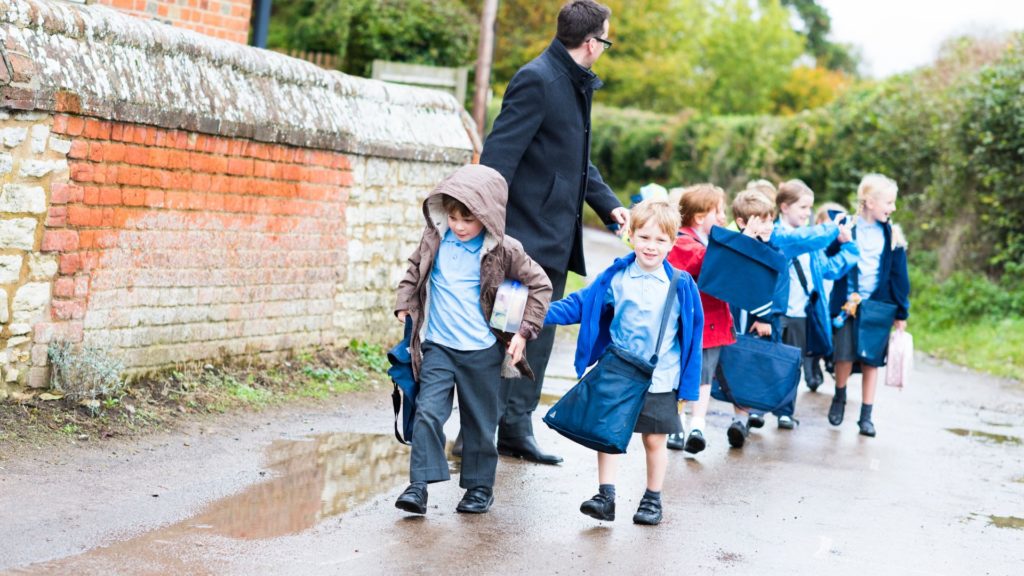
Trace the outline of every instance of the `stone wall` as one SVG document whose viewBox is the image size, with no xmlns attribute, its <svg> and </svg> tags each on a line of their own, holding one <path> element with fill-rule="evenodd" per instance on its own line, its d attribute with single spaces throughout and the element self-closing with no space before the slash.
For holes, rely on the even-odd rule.
<svg viewBox="0 0 1024 576">
<path fill-rule="evenodd" d="M 234 354 L 273 353 L 357 338 L 387 343 L 401 332 L 391 313 L 394 289 L 422 228 L 421 199 L 440 179 L 474 156 L 471 120 L 450 95 L 349 77 L 274 53 L 216 40 L 100 7 L 39 0 L 16 0 L 0 5 L 0 40 L 4 62 L 0 72 L 0 369 L 8 385 L 46 386 L 48 344 L 59 339 L 104 348 L 135 370 Z"/>
</svg>

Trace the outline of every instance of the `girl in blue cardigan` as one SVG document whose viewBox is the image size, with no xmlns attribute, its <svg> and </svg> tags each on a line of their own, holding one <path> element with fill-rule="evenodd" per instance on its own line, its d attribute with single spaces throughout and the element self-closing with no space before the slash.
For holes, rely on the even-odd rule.
<svg viewBox="0 0 1024 576">
<path fill-rule="evenodd" d="M 629 230 L 635 252 L 617 260 L 587 287 L 553 303 L 545 319 L 546 324 L 580 324 L 574 364 L 578 377 L 582 377 L 587 368 L 597 362 L 610 344 L 642 358 L 651 358 L 662 321 L 662 313 L 675 270 L 665 261 L 680 225 L 678 210 L 663 201 L 644 201 L 632 209 Z M 699 293 L 691 275 L 679 271 L 680 276 L 656 366 L 635 431 L 642 434 L 647 464 L 647 489 L 633 518 L 635 524 L 657 525 L 662 519 L 661 491 L 667 467 L 667 436 L 683 431 L 678 411 L 682 400 L 697 400 L 700 381 L 703 326 L 704 322 Z M 603 521 L 614 520 L 617 455 L 598 452 L 599 493 L 581 504 L 580 512 Z"/>
<path fill-rule="evenodd" d="M 910 289 L 905 242 L 898 230 L 894 230 L 890 217 L 896 206 L 898 187 L 895 181 L 881 174 L 867 174 L 858 186 L 858 207 L 854 235 L 859 251 L 858 264 L 845 276 L 834 283 L 829 312 L 834 317 L 846 318 L 834 336 L 834 350 L 836 389 L 828 414 L 829 423 L 837 427 L 843 422 L 846 400 L 846 385 L 855 363 L 860 365 L 862 376 L 862 406 L 858 422 L 860 434 L 871 437 L 876 435 L 872 414 L 879 367 L 885 365 L 885 361 L 872 363 L 862 357 L 858 344 L 858 320 L 856 313 L 857 302 L 868 299 L 895 305 L 894 329 L 905 329 L 910 307 L 909 297 Z M 855 314 L 847 317 L 852 310 Z"/>
</svg>

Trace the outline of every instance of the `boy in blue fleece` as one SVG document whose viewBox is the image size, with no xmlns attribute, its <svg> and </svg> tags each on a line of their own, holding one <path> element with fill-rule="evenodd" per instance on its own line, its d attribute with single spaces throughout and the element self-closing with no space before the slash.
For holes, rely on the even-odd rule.
<svg viewBox="0 0 1024 576">
<path fill-rule="evenodd" d="M 579 377 L 602 356 L 609 344 L 646 359 L 657 352 L 659 360 L 634 432 L 642 434 L 647 464 L 647 489 L 633 518 L 635 524 L 657 525 L 662 519 L 661 491 L 667 467 L 667 436 L 683 431 L 678 412 L 683 400 L 697 400 L 701 370 L 703 313 L 696 284 L 688 273 L 681 271 L 660 351 L 653 350 L 662 321 L 662 314 L 675 270 L 665 261 L 680 225 L 679 211 L 666 202 L 649 200 L 636 205 L 631 212 L 629 232 L 635 252 L 618 259 L 588 287 L 552 304 L 545 320 L 546 324 L 580 324 L 574 366 Z M 579 507 L 582 513 L 604 521 L 614 520 L 617 455 L 598 452 L 599 493 Z"/>
</svg>

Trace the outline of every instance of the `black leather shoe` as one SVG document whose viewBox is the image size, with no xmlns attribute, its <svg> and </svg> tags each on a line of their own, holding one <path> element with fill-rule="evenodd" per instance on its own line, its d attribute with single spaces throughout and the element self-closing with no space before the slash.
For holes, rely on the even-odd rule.
<svg viewBox="0 0 1024 576">
<path fill-rule="evenodd" d="M 859 434 L 870 437 L 875 437 L 876 433 L 875 428 L 872 421 L 868 420 L 863 420 L 858 422 L 859 430 Z"/>
<path fill-rule="evenodd" d="M 835 397 L 833 397 L 828 414 L 828 420 L 831 425 L 838 426 L 843 422 L 846 402 L 845 401 L 837 401 Z"/>
<path fill-rule="evenodd" d="M 525 437 L 512 439 L 499 439 L 497 446 L 498 451 L 501 455 L 514 457 L 537 463 L 553 465 L 561 463 L 564 460 L 559 456 L 543 453 L 532 436 Z"/>
<path fill-rule="evenodd" d="M 798 424 L 798 421 L 790 416 L 779 416 L 777 425 L 779 429 L 790 430 L 794 429 L 796 424 Z"/>
<path fill-rule="evenodd" d="M 686 440 L 684 450 L 688 453 L 695 454 L 704 450 L 706 446 L 706 442 L 701 431 L 698 429 L 694 429 L 689 434 Z"/>
<path fill-rule="evenodd" d="M 727 436 L 730 446 L 734 448 L 742 448 L 745 442 L 748 432 L 747 428 L 742 421 L 734 420 L 727 430 Z"/>
<path fill-rule="evenodd" d="M 812 373 L 811 378 L 807 383 L 808 388 L 815 393 L 824 381 L 824 376 L 821 367 L 821 362 L 819 359 L 815 359 L 812 365 Z"/>
<path fill-rule="evenodd" d="M 604 494 L 599 493 L 581 504 L 580 509 L 582 513 L 599 520 L 604 521 L 614 521 L 615 517 L 615 502 L 614 497 L 607 496 Z"/>
<path fill-rule="evenodd" d="M 394 506 L 404 511 L 417 514 L 425 514 L 427 505 L 428 496 L 426 487 L 421 485 L 411 484 L 399 497 Z"/>
<path fill-rule="evenodd" d="M 751 413 L 748 417 L 746 425 L 748 429 L 762 428 L 765 423 L 765 419 L 763 415 Z"/>
<path fill-rule="evenodd" d="M 656 525 L 660 523 L 662 519 L 662 508 L 661 501 L 647 498 L 641 498 L 637 511 L 633 517 L 634 524 L 649 525 Z"/>
<path fill-rule="evenodd" d="M 452 455 L 454 456 L 461 457 L 463 453 L 463 437 L 461 429 L 453 443 L 452 450 Z"/>
<path fill-rule="evenodd" d="M 677 433 L 675 434 L 669 434 L 667 441 L 667 448 L 674 450 L 683 450 L 685 446 L 685 441 L 682 434 Z"/>
<path fill-rule="evenodd" d="M 487 513 L 493 502 L 493 493 L 491 487 L 481 486 L 468 489 L 457 506 L 456 511 L 462 513 L 473 513 L 478 514 Z"/>
</svg>

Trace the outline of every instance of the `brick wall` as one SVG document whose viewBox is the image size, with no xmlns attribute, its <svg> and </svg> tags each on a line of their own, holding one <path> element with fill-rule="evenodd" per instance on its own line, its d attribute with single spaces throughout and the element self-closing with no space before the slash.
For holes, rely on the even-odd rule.
<svg viewBox="0 0 1024 576">
<path fill-rule="evenodd" d="M 252 0 L 95 0 L 95 3 L 109 6 L 139 17 L 154 19 L 176 26 L 188 29 L 210 36 L 244 44 L 248 42 L 252 4 Z"/>
<path fill-rule="evenodd" d="M 280 55 L 190 34 L 101 7 L 40 0 L 11 0 L 0 4 L 0 47 L 12 66 L 0 70 L 0 399 L 8 393 L 4 386 L 46 386 L 48 344 L 59 339 L 105 348 L 135 370 L 247 353 L 273 353 L 358 338 L 387 344 L 402 330 L 391 314 L 395 287 L 422 229 L 421 199 L 448 173 L 474 156 L 473 129 L 463 108 L 449 95 L 353 78 Z"/>
</svg>

